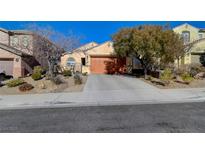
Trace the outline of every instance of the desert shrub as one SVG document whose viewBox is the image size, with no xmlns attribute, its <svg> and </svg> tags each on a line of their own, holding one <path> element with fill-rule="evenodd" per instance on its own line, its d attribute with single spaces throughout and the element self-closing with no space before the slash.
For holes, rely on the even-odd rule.
<svg viewBox="0 0 205 154">
<path fill-rule="evenodd" d="M 32 76 L 31 76 L 33 80 L 36 80 L 34 81 L 42 79 L 43 68 L 40 66 L 35 66 L 33 72 Z"/>
<path fill-rule="evenodd" d="M 181 77 L 184 82 L 190 83 L 193 79 L 193 77 L 188 73 L 186 72 L 182 74 Z"/>
<path fill-rule="evenodd" d="M 19 90 L 23 92 L 32 90 L 34 88 L 31 84 L 25 83 L 19 86 Z"/>
<path fill-rule="evenodd" d="M 42 74 L 44 71 L 44 69 L 40 66 L 35 66 L 33 71 L 34 73 L 38 72 Z"/>
<path fill-rule="evenodd" d="M 61 73 L 65 76 L 72 76 L 72 74 L 71 70 L 65 70 Z"/>
<path fill-rule="evenodd" d="M 160 79 L 164 81 L 168 81 L 172 79 L 173 78 L 173 74 L 171 70 L 172 69 L 165 69 L 160 75 Z"/>
<path fill-rule="evenodd" d="M 42 74 L 39 72 L 34 72 L 31 77 L 32 77 L 32 79 L 36 81 L 37 80 L 43 79 L 42 78 Z"/>
<path fill-rule="evenodd" d="M 9 87 L 15 87 L 23 84 L 24 83 L 25 83 L 23 79 L 17 78 L 19 79 L 15 79 L 11 80 L 5 84 Z"/>
<path fill-rule="evenodd" d="M 82 84 L 82 79 L 80 75 L 79 74 L 75 74 L 74 77 L 74 83 L 77 85 Z"/>
<path fill-rule="evenodd" d="M 85 72 L 81 74 L 84 76 L 88 76 L 86 75 L 89 73 Z"/>
<path fill-rule="evenodd" d="M 63 81 L 61 77 L 60 76 L 56 76 L 56 77 L 51 78 L 51 80 L 54 84 L 58 85 L 63 83 Z"/>
<path fill-rule="evenodd" d="M 150 80 L 151 81 L 153 77 L 149 75 L 148 75 L 146 80 Z"/>
</svg>

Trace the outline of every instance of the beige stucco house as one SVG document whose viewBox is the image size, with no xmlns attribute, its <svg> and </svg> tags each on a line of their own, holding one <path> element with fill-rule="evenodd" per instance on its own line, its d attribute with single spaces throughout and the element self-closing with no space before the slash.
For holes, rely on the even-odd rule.
<svg viewBox="0 0 205 154">
<path fill-rule="evenodd" d="M 45 57 L 43 56 L 39 56 L 39 50 L 37 50 L 35 43 L 34 45 L 34 40 L 38 37 L 34 37 L 34 35 L 32 32 L 24 30 L 8 30 L 0 28 L 0 73 L 4 72 L 6 75 L 10 75 L 14 77 L 21 77 L 26 75 L 32 73 L 33 67 L 39 65 L 44 66 L 42 67 L 47 67 L 47 62 Z"/>
<path fill-rule="evenodd" d="M 61 63 L 62 67 L 67 68 L 69 68 L 71 64 L 75 65 L 75 71 L 79 71 L 83 73 L 87 72 L 88 73 L 102 74 L 107 73 L 112 73 L 110 74 L 116 73 L 120 73 L 124 71 L 124 65 L 127 61 L 124 59 L 119 58 L 115 56 L 113 45 L 111 41 L 108 41 L 101 44 L 98 44 L 94 42 L 92 42 L 82 46 L 79 48 L 69 53 L 64 54 L 61 58 Z"/>
<path fill-rule="evenodd" d="M 193 45 L 190 50 L 186 53 L 184 57 L 181 59 L 180 64 L 192 64 L 194 63 L 201 64 L 200 59 L 205 53 L 205 29 L 195 27 L 189 24 L 185 23 L 186 24 L 183 24 L 174 28 L 173 31 L 179 34 L 183 38 L 184 42 L 184 44 L 188 44 L 192 43 Z"/>
</svg>

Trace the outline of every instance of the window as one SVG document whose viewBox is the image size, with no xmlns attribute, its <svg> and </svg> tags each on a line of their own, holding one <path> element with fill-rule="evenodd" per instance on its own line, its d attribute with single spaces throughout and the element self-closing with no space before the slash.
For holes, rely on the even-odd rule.
<svg viewBox="0 0 205 154">
<path fill-rule="evenodd" d="M 190 42 L 190 32 L 188 31 L 183 31 L 182 33 L 182 37 L 184 41 L 185 45 L 186 44 Z"/>
<path fill-rule="evenodd" d="M 202 39 L 203 38 L 203 34 L 199 34 L 199 39 Z"/>
<path fill-rule="evenodd" d="M 67 64 L 68 66 L 72 66 L 75 65 L 75 59 L 73 57 L 69 57 L 67 60 Z"/>
<path fill-rule="evenodd" d="M 84 67 L 85 65 L 85 58 L 81 58 L 81 63 Z"/>
</svg>

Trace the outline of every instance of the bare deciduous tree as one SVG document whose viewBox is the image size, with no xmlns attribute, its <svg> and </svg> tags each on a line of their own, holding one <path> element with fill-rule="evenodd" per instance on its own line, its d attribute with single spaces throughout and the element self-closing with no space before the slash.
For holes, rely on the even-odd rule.
<svg viewBox="0 0 205 154">
<path fill-rule="evenodd" d="M 33 51 L 35 51 L 34 54 L 34 56 L 41 59 L 41 61 L 47 61 L 48 69 L 48 73 L 49 77 L 54 78 L 52 77 L 56 76 L 58 65 L 59 67 L 60 58 L 63 52 L 70 51 L 77 47 L 79 44 L 79 38 L 74 35 L 70 32 L 66 34 L 61 33 L 56 31 L 52 28 L 48 26 L 43 27 L 39 26 L 36 24 L 30 24 L 26 26 L 26 29 L 32 31 L 33 33 L 33 47 L 34 47 Z"/>
</svg>

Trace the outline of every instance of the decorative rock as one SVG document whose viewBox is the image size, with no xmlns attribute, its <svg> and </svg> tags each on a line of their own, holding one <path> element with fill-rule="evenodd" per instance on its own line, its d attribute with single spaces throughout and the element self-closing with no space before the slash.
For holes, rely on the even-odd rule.
<svg viewBox="0 0 205 154">
<path fill-rule="evenodd" d="M 40 89 L 46 89 L 46 86 L 44 82 L 42 82 L 38 85 Z"/>
<path fill-rule="evenodd" d="M 169 84 L 169 82 L 166 82 L 156 78 L 152 78 L 151 81 L 151 82 L 156 84 L 159 85 L 165 86 Z"/>
<path fill-rule="evenodd" d="M 205 72 L 201 72 L 197 74 L 193 77 L 196 79 L 203 79 L 205 76 Z"/>
<path fill-rule="evenodd" d="M 183 81 L 183 80 L 180 76 L 176 76 L 176 78 L 175 82 L 181 83 L 184 84 L 189 84 L 189 82 L 187 82 Z"/>
</svg>

